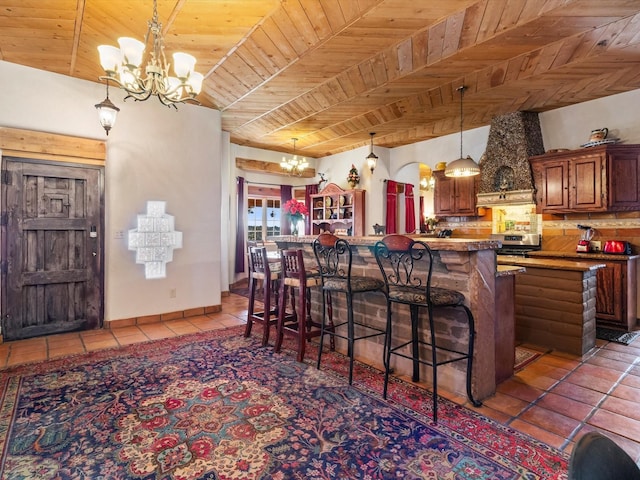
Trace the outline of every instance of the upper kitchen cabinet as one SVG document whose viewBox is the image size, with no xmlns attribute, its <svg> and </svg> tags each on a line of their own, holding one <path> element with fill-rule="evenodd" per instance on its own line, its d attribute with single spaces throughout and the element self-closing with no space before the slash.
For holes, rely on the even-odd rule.
<svg viewBox="0 0 640 480">
<path fill-rule="evenodd" d="M 476 216 L 476 195 L 478 190 L 479 176 L 465 177 L 446 177 L 443 171 L 434 171 L 433 174 L 435 178 L 434 199 L 434 212 L 436 216 Z"/>
<path fill-rule="evenodd" d="M 536 190 L 536 200 L 538 213 L 590 212 L 640 210 L 640 145 L 617 145 L 610 144 L 576 150 L 551 153 L 530 158 Z"/>
</svg>

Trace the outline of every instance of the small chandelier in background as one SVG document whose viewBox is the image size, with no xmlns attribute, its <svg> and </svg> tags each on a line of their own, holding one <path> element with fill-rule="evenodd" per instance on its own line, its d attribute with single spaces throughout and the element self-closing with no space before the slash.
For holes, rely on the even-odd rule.
<svg viewBox="0 0 640 480">
<path fill-rule="evenodd" d="M 462 140 L 463 140 L 463 95 L 467 87 L 461 86 L 457 89 L 460 93 L 460 158 L 451 162 L 446 166 L 444 174 L 448 177 L 461 177 L 472 176 L 480 174 L 480 169 L 478 164 L 468 155 L 465 159 L 463 156 Z"/>
<path fill-rule="evenodd" d="M 309 165 L 308 161 L 303 157 L 299 158 L 295 153 L 297 138 L 292 138 L 293 144 L 293 150 L 294 154 L 293 157 L 288 159 L 284 155 L 280 164 L 283 171 L 288 174 L 292 174 L 296 175 L 301 176 Z"/>
<path fill-rule="evenodd" d="M 112 81 L 127 92 L 125 100 L 130 97 L 142 102 L 156 95 L 163 105 L 176 107 L 177 103 L 191 102 L 199 104 L 195 97 L 200 93 L 204 76 L 194 70 L 196 59 L 191 55 L 180 52 L 173 53 L 173 69 L 176 77 L 169 76 L 169 65 L 166 60 L 162 35 L 162 24 L 158 22 L 157 0 L 153 0 L 153 18 L 148 23 L 148 28 L 144 43 L 136 39 L 128 37 L 121 37 L 117 40 L 120 48 L 108 45 L 99 45 L 100 62 L 107 76 L 100 76 L 100 80 Z M 153 42 L 153 48 L 149 55 L 145 67 L 141 68 L 145 48 L 151 37 Z"/>
<path fill-rule="evenodd" d="M 420 188 L 423 190 L 428 191 L 432 190 L 435 186 L 435 178 L 431 175 L 428 179 L 426 176 L 421 179 L 420 184 Z"/>
<path fill-rule="evenodd" d="M 378 158 L 373 152 L 373 138 L 375 134 L 375 132 L 371 132 L 370 135 L 371 140 L 370 153 L 366 158 L 367 164 L 371 172 L 372 173 L 373 173 L 376 167 L 377 162 Z"/>
</svg>

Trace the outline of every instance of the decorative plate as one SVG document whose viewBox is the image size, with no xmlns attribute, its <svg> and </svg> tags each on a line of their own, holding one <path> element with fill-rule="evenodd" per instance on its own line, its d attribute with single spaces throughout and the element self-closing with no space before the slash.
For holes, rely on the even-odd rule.
<svg viewBox="0 0 640 480">
<path fill-rule="evenodd" d="M 332 204 L 332 198 L 330 197 L 326 197 L 325 200 L 325 205 L 326 207 L 330 207 Z"/>
<path fill-rule="evenodd" d="M 343 195 L 342 194 L 339 198 L 339 202 L 340 206 L 343 206 L 346 202 L 346 197 Z"/>
<path fill-rule="evenodd" d="M 581 145 L 581 147 L 591 147 L 606 144 L 610 144 L 615 143 L 620 139 L 614 138 L 610 138 L 612 139 L 607 139 L 589 142 L 585 144 Z"/>
</svg>

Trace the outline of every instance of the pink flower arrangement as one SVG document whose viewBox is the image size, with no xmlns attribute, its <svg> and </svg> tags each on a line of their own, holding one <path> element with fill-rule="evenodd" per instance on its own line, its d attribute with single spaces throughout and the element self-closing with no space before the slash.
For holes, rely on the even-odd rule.
<svg viewBox="0 0 640 480">
<path fill-rule="evenodd" d="M 285 203 L 283 207 L 284 212 L 292 217 L 296 218 L 300 218 L 308 214 L 308 210 L 305 204 L 296 200 L 292 198 Z"/>
</svg>

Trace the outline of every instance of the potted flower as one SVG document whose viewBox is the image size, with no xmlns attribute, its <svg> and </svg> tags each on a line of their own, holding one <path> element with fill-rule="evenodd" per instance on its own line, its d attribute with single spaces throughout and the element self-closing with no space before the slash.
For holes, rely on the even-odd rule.
<svg viewBox="0 0 640 480">
<path fill-rule="evenodd" d="M 352 166 L 350 170 L 348 175 L 347 180 L 352 189 L 356 187 L 356 186 L 359 182 L 360 178 L 358 172 L 358 171 L 354 165 L 353 163 Z"/>
<path fill-rule="evenodd" d="M 305 204 L 296 200 L 297 199 L 292 198 L 285 203 L 283 207 L 283 211 L 288 217 L 291 224 L 291 234 L 297 236 L 300 222 L 304 219 L 304 216 L 308 214 L 308 210 Z"/>
</svg>

